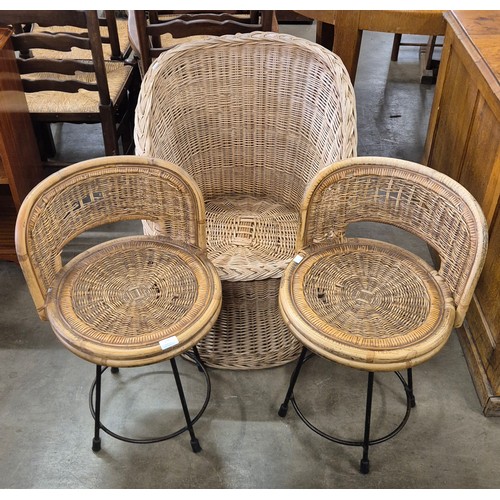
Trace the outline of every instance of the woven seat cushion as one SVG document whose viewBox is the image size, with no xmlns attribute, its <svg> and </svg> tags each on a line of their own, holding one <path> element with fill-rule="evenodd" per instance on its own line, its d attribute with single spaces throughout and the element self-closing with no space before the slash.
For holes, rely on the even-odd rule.
<svg viewBox="0 0 500 500">
<path fill-rule="evenodd" d="M 219 271 L 221 279 L 229 281 L 246 281 L 279 277 L 293 256 L 298 225 L 298 211 L 268 199 L 245 196 L 230 196 L 208 201 L 206 205 L 208 255 Z"/>
<path fill-rule="evenodd" d="M 346 365 L 371 371 L 393 371 L 412 367 L 432 357 L 445 343 L 453 328 L 455 312 L 452 296 L 445 282 L 428 264 L 413 254 L 393 245 L 370 240 L 354 239 L 345 243 L 322 248 L 305 254 L 304 260 L 296 259 L 285 272 L 280 297 L 280 307 L 294 335 L 313 352 Z"/>
<path fill-rule="evenodd" d="M 281 277 L 283 271 L 293 257 L 299 218 L 297 210 L 269 199 L 240 195 L 236 195 L 205 201 L 207 229 L 207 249 L 209 258 L 217 268 L 220 278 L 225 281 L 250 281 Z M 144 221 L 144 234 L 160 234 L 165 230 L 153 222 Z"/>
<path fill-rule="evenodd" d="M 84 359 L 97 364 L 111 366 L 137 366 L 153 363 L 173 357 L 189 349 L 208 333 L 220 310 L 221 286 L 215 270 L 201 252 L 193 248 L 176 246 L 159 237 L 136 236 L 116 239 L 94 247 L 76 257 L 60 271 L 48 293 L 47 306 L 47 316 L 56 335 L 67 348 Z M 166 340 L 167 344 L 159 344 Z"/>
<path fill-rule="evenodd" d="M 88 91 L 82 89 L 75 93 L 51 91 L 45 91 L 25 93 L 29 111 L 31 113 L 99 113 L 99 95 L 97 91 Z M 124 65 L 123 62 L 114 62 L 108 61 L 105 63 L 111 101 L 114 103 L 122 91 L 133 69 L 132 66 Z M 47 78 L 49 75 L 51 79 L 61 80 L 66 79 L 75 79 L 86 82 L 95 82 L 95 74 L 91 73 L 77 72 L 75 76 L 70 76 L 59 74 L 37 73 L 23 75 L 23 78 L 28 79 Z"/>
</svg>

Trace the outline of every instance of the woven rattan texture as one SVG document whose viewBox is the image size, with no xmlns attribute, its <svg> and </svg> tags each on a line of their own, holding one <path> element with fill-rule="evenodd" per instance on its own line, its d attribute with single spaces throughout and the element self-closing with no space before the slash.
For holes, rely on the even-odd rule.
<svg viewBox="0 0 500 500">
<path fill-rule="evenodd" d="M 186 242 L 205 249 L 205 222 L 202 196 L 192 179 L 181 169 L 160 160 L 154 161 L 133 156 L 117 156 L 104 159 L 89 160 L 82 165 L 78 164 L 48 178 L 35 189 L 20 213 L 16 230 L 17 252 L 28 267 L 28 274 L 34 274 L 27 282 L 38 289 L 36 302 L 39 313 L 43 316 L 45 295 L 61 266 L 60 254 L 65 245 L 81 233 L 97 226 L 122 220 L 141 219 L 145 217 L 162 222 L 165 235 L 174 241 Z"/>
<path fill-rule="evenodd" d="M 48 293 L 47 315 L 54 331 L 63 344 L 82 358 L 100 365 L 121 366 L 144 365 L 172 357 L 187 350 L 194 345 L 207 333 L 214 321 L 214 316 L 220 306 L 220 283 L 214 270 L 203 255 L 193 247 L 178 247 L 158 237 L 137 236 L 117 239 L 100 245 L 78 256 L 62 269 Z M 166 339 L 174 340 L 170 348 L 165 349 L 159 344 Z"/>
<path fill-rule="evenodd" d="M 455 181 L 427 167 L 402 160 L 371 157 L 360 157 L 341 161 L 322 171 L 310 185 L 304 198 L 298 242 L 298 255 L 285 271 L 280 292 L 280 307 L 285 320 L 296 337 L 310 349 L 328 358 L 352 367 L 373 371 L 395 371 L 415 366 L 431 358 L 444 346 L 454 326 L 461 325 L 484 262 L 487 245 L 487 228 L 485 218 L 473 197 Z M 405 229 L 418 236 L 438 251 L 440 258 L 439 270 L 435 270 L 419 257 L 392 244 L 379 241 L 346 237 L 347 224 L 360 221 L 370 221 L 386 223 Z"/>
<path fill-rule="evenodd" d="M 289 362 L 297 356 L 300 351 L 301 345 L 294 337 L 290 335 L 281 318 L 278 305 L 279 278 L 251 281 L 223 281 L 222 307 L 218 320 L 214 325 L 211 332 L 200 341 L 198 347 L 207 365 L 218 368 L 236 369 L 243 370 L 278 366 Z"/>
<path fill-rule="evenodd" d="M 451 291 L 458 311 L 457 326 L 461 324 L 472 295 L 472 291 L 478 278 L 477 268 L 482 267 L 487 238 L 486 222 L 478 204 L 462 186 L 445 176 L 418 164 L 382 158 L 363 158 L 337 166 L 333 172 L 318 180 L 316 185 L 312 186 L 305 204 L 310 205 L 299 245 L 306 246 L 330 239 L 343 240 L 348 223 L 364 220 L 387 223 L 404 229 L 420 237 L 438 252 L 440 260 L 439 274 L 444 280 Z"/>
<path fill-rule="evenodd" d="M 273 33 L 216 37 L 179 46 L 161 55 L 144 78 L 136 115 L 135 139 L 138 153 L 168 159 L 186 169 L 195 179 L 207 200 L 231 194 L 262 196 L 299 208 L 305 185 L 320 168 L 342 158 L 353 156 L 356 151 L 356 118 L 352 86 L 344 67 L 336 56 L 317 45 L 294 37 Z"/>
<path fill-rule="evenodd" d="M 340 244 L 312 254 L 298 265 L 292 264 L 283 287 L 283 309 L 293 331 L 301 341 L 313 351 L 338 362 L 359 368 L 391 371 L 414 366 L 424 361 L 442 347 L 451 333 L 454 317 L 454 307 L 450 292 L 434 270 L 422 260 L 412 254 L 390 244 L 353 239 L 346 243 Z"/>
<path fill-rule="evenodd" d="M 255 326 L 244 313 L 235 317 L 230 310 L 241 302 L 227 291 L 218 325 L 225 334 L 213 338 L 204 356 L 219 366 L 230 368 L 243 365 L 256 368 L 273 366 L 274 361 L 255 354 L 255 350 L 264 352 L 267 345 L 293 343 L 293 358 L 300 348 L 279 320 L 279 329 L 266 327 L 266 322 L 276 324 L 278 284 L 283 269 L 293 256 L 298 225 L 299 208 L 306 185 L 318 171 L 335 161 L 355 155 L 357 142 L 355 101 L 351 82 L 343 65 L 336 55 L 311 42 L 288 35 L 273 33 L 254 33 L 245 35 L 214 37 L 180 45 L 160 55 L 144 77 L 136 113 L 135 138 L 137 154 L 164 158 L 186 169 L 198 183 L 206 202 L 209 257 L 215 262 L 224 287 L 237 282 L 244 288 L 247 307 L 259 315 L 260 333 L 253 331 Z M 273 289 L 268 298 L 268 306 L 252 304 L 256 295 L 250 288 L 259 280 L 269 280 L 268 289 Z M 163 233 L 161 226 L 145 223 L 145 233 Z M 245 351 L 240 344 L 246 335 L 251 341 L 254 351 Z M 276 365 L 284 362 L 280 352 L 276 352 Z M 232 336 L 232 331 L 247 332 Z"/>
</svg>

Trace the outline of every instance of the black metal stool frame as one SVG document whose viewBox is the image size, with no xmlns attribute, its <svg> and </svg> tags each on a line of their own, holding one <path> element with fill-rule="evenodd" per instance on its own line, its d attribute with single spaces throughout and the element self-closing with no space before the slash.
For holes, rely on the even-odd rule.
<svg viewBox="0 0 500 500">
<path fill-rule="evenodd" d="M 89 403 L 90 411 L 94 420 L 94 437 L 92 443 L 92 449 L 95 453 L 101 449 L 101 445 L 100 430 L 113 437 L 119 440 L 131 443 L 144 444 L 154 443 L 167 440 L 175 437 L 188 430 L 192 441 L 190 441 L 193 452 L 199 453 L 202 449 L 194 432 L 193 426 L 205 411 L 211 396 L 211 381 L 207 370 L 200 357 L 196 346 L 193 346 L 193 353 L 189 352 L 184 353 L 197 365 L 199 371 L 203 373 L 205 377 L 207 388 L 205 400 L 201 408 L 195 417 L 191 418 L 185 397 L 175 358 L 171 358 L 170 361 L 186 422 L 186 425 L 178 430 L 169 434 L 157 437 L 139 439 L 123 436 L 112 431 L 105 426 L 101 420 L 101 375 L 109 368 L 106 366 L 96 365 L 96 377 L 92 383 L 89 395 Z M 111 368 L 111 373 L 117 373 L 119 368 Z"/>
<path fill-rule="evenodd" d="M 368 372 L 368 380 L 366 404 L 364 431 L 363 440 L 348 440 L 339 438 L 326 433 L 315 426 L 307 419 L 301 411 L 296 401 L 294 394 L 294 388 L 303 365 L 307 361 L 316 355 L 312 352 L 307 355 L 307 348 L 303 347 L 297 363 L 291 377 L 289 386 L 284 401 L 281 405 L 278 414 L 281 417 L 285 417 L 288 410 L 288 405 L 290 401 L 300 419 L 313 431 L 324 438 L 336 443 L 349 446 L 361 446 L 363 449 L 363 455 L 360 464 L 360 472 L 366 475 L 369 471 L 369 446 L 385 442 L 399 433 L 408 421 L 411 409 L 416 405 L 413 389 L 413 380 L 411 368 L 407 370 L 407 382 L 399 372 L 394 372 L 402 383 L 406 394 L 406 412 L 402 420 L 394 430 L 382 437 L 370 440 L 370 428 L 373 390 L 374 376 L 374 372 Z"/>
</svg>

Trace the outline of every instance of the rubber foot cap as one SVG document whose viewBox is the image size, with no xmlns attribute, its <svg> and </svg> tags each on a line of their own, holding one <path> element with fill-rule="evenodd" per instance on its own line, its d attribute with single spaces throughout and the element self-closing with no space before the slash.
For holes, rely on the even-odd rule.
<svg viewBox="0 0 500 500">
<path fill-rule="evenodd" d="M 191 446 L 194 453 L 198 453 L 203 450 L 202 449 L 198 440 L 199 439 L 192 439 L 191 442 Z"/>
<path fill-rule="evenodd" d="M 369 460 L 367 459 L 362 459 L 360 463 L 360 472 L 363 474 L 368 474 L 369 472 Z"/>
<path fill-rule="evenodd" d="M 288 409 L 287 405 L 283 404 L 282 404 L 279 409 L 278 414 L 281 417 L 285 417 L 287 414 Z"/>
<path fill-rule="evenodd" d="M 100 451 L 101 447 L 101 439 L 99 438 L 93 438 L 92 445 L 92 451 L 96 452 Z"/>
</svg>

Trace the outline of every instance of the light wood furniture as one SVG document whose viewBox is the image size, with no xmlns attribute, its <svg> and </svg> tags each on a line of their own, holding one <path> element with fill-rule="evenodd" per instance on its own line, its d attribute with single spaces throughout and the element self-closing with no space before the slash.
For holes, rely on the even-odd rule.
<svg viewBox="0 0 500 500">
<path fill-rule="evenodd" d="M 18 262 L 14 242 L 14 230 L 17 213 L 23 200 L 30 190 L 43 178 L 39 153 L 29 114 L 27 105 L 10 39 L 11 33 L 10 29 L 0 28 L 0 259 Z"/>
<path fill-rule="evenodd" d="M 150 443 L 169 439 L 189 429 L 193 452 L 202 450 L 193 430 L 193 420 L 189 414 L 174 357 L 193 350 L 193 358 L 207 377 L 207 402 L 210 392 L 208 375 L 197 354 L 196 345 L 210 330 L 221 309 L 221 284 L 215 268 L 208 259 L 206 253 L 205 215 L 202 195 L 191 177 L 183 170 L 167 162 L 132 156 L 113 156 L 85 161 L 63 169 L 42 181 L 23 201 L 16 224 L 16 246 L 20 264 L 40 318 L 48 320 L 56 336 L 66 348 L 81 358 L 96 365 L 95 404 L 92 408 L 95 421 L 95 431 L 92 449 L 97 452 L 100 448 L 100 429 L 123 441 Z M 101 374 L 106 367 L 136 367 L 156 363 L 170 359 L 186 422 L 183 430 L 155 438 L 141 439 L 121 436 L 105 427 L 100 420 L 101 392 Z M 81 233 L 103 224 L 145 218 L 163 222 L 171 230 L 162 237 L 139 235 L 113 239 L 90 248 L 63 265 L 60 259 L 63 247 Z"/>
<path fill-rule="evenodd" d="M 318 10 L 314 11 L 298 10 L 296 12 L 317 21 L 317 42 L 330 49 L 341 57 L 354 83 L 356 74 L 363 30 L 383 32 L 423 35 L 444 35 L 446 25 L 443 15 L 443 11 L 426 10 L 380 10 L 376 11 L 362 10 L 358 11 L 340 10 Z"/>
<path fill-rule="evenodd" d="M 396 434 L 370 441 L 370 426 L 374 372 L 409 370 L 407 381 L 399 374 L 407 395 L 407 410 L 403 426 L 414 403 L 411 369 L 429 360 L 443 348 L 454 328 L 462 324 L 484 262 L 487 245 L 487 227 L 485 218 L 477 202 L 459 183 L 439 172 L 419 164 L 391 158 L 359 157 L 338 162 L 320 172 L 307 188 L 302 205 L 296 256 L 284 272 L 280 292 L 280 310 L 293 335 L 305 346 L 279 413 L 284 416 L 305 356 L 306 349 L 327 359 L 349 367 L 369 372 L 364 439 L 344 444 L 363 446 L 363 457 L 359 468 L 363 474 L 369 470 L 368 450 L 370 445 L 387 440 Z M 346 235 L 347 225 L 361 220 L 393 225 L 414 234 L 437 250 L 440 260 L 437 270 L 413 253 L 396 245 L 366 238 L 353 238 Z M 329 435 L 331 441 L 342 442 Z"/>
<path fill-rule="evenodd" d="M 444 14 L 448 24 L 425 147 L 424 163 L 456 179 L 474 195 L 484 211 L 489 227 L 490 244 L 486 262 L 464 325 L 459 334 L 473 380 L 485 415 L 500 415 L 500 84 L 500 11 L 452 11 Z"/>
<path fill-rule="evenodd" d="M 356 155 L 357 139 L 355 99 L 350 79 L 338 56 L 316 44 L 298 37 L 270 32 L 215 37 L 181 44 L 162 54 L 143 80 L 136 113 L 135 138 L 137 154 L 167 159 L 187 170 L 200 186 L 206 203 L 209 257 L 216 266 L 223 283 L 224 298 L 222 312 L 212 332 L 200 344 L 200 353 L 207 364 L 221 368 L 242 369 L 266 368 L 286 363 L 296 358 L 301 348 L 283 324 L 278 309 L 278 292 L 281 275 L 294 253 L 301 200 L 308 181 L 320 170 L 335 161 Z M 149 234 L 163 234 L 163 227 L 145 222 L 144 227 Z"/>
</svg>

